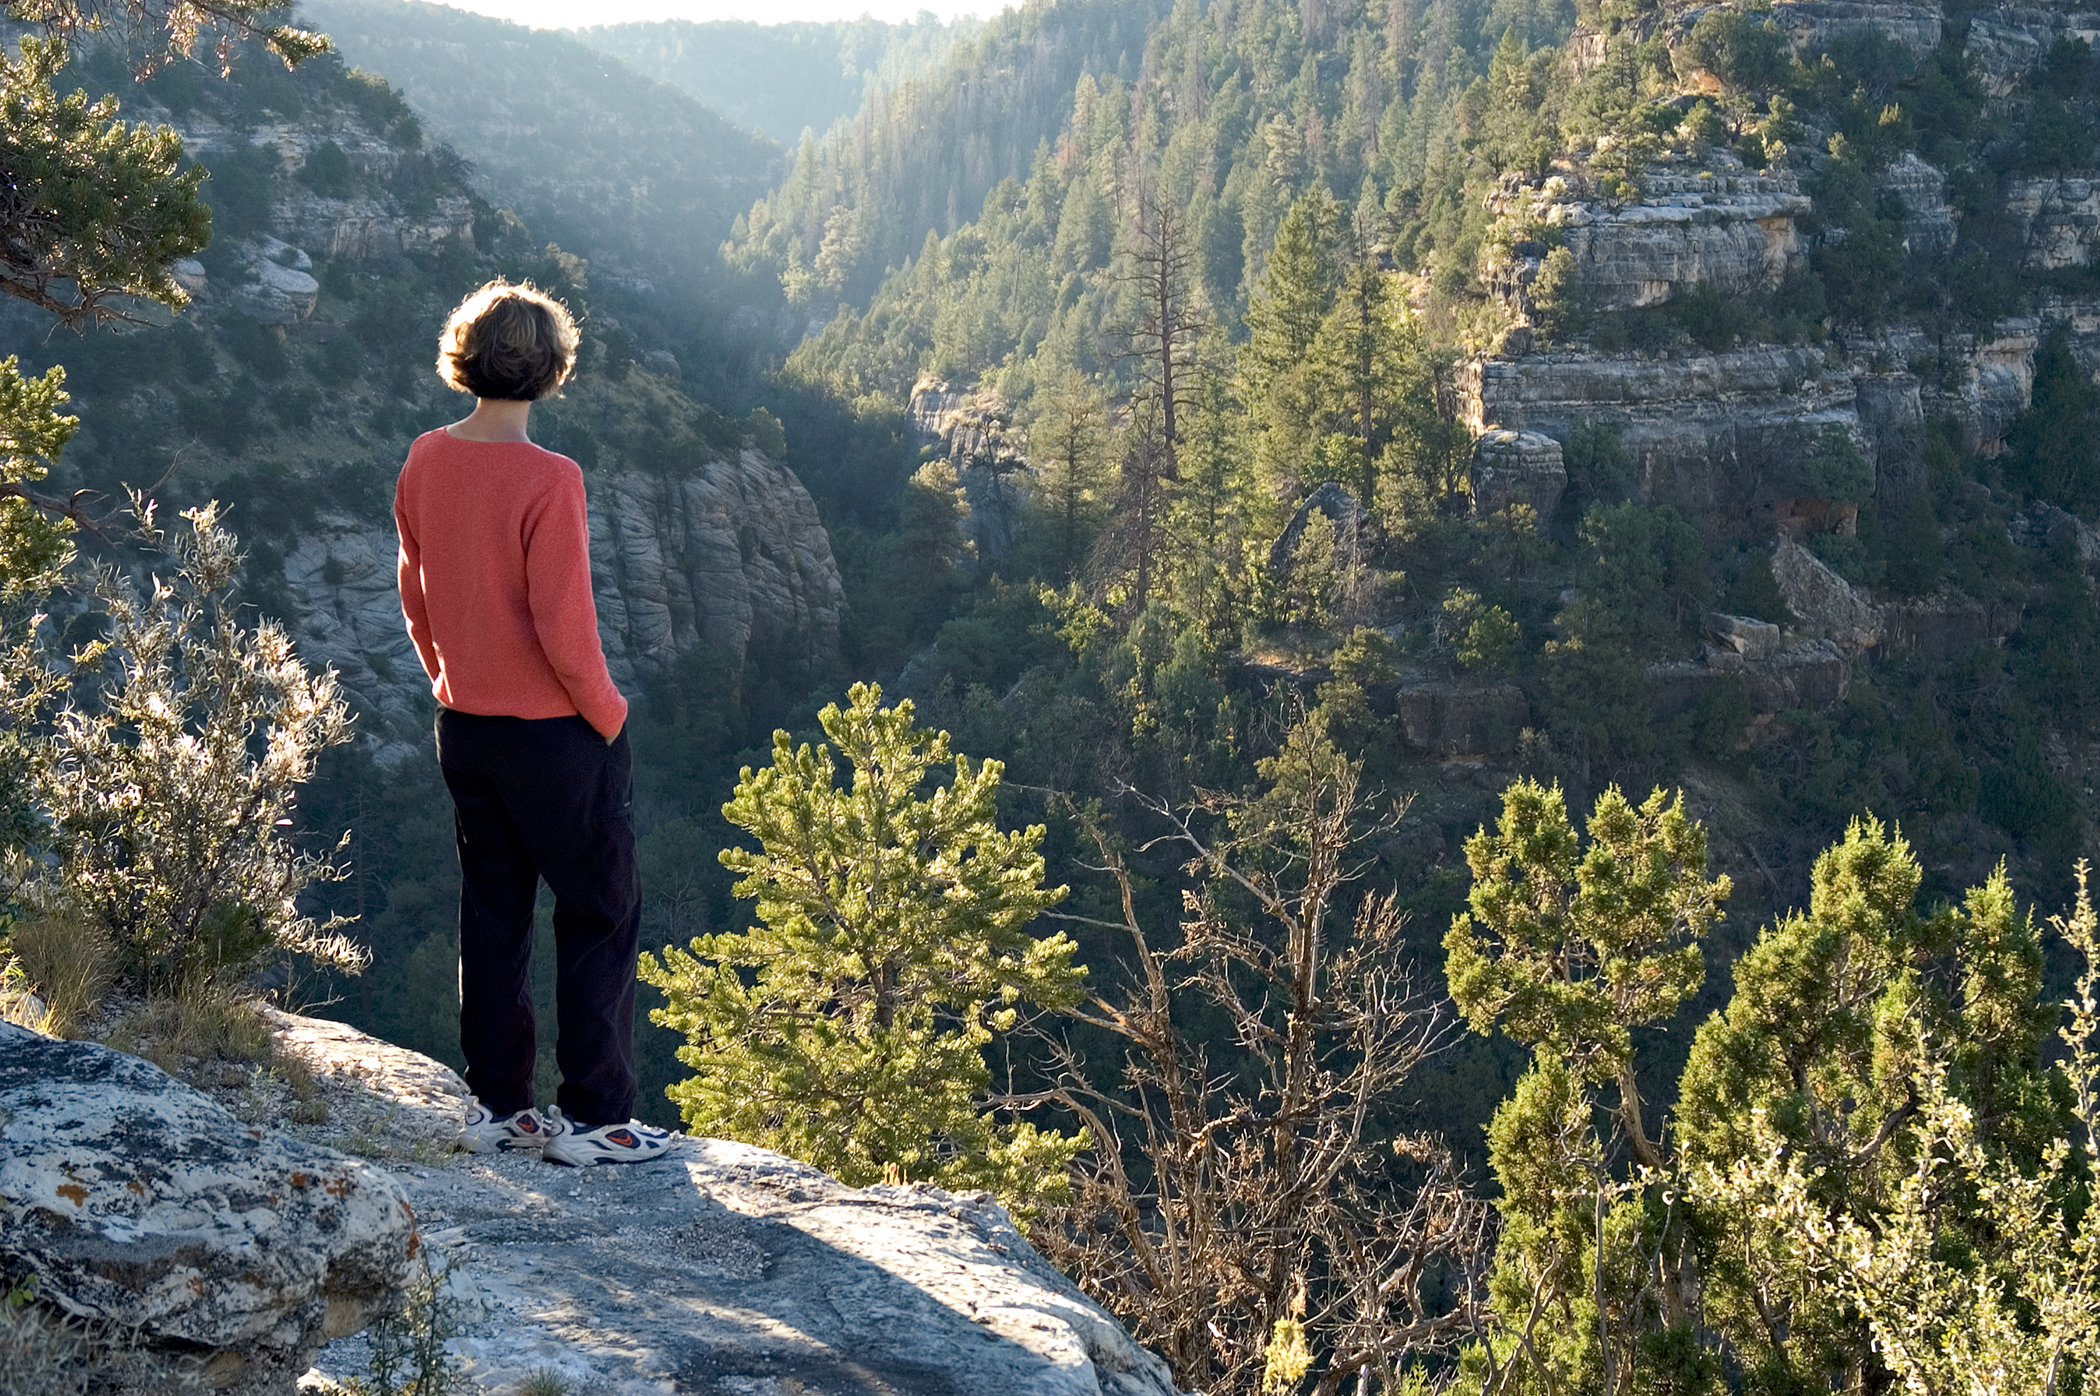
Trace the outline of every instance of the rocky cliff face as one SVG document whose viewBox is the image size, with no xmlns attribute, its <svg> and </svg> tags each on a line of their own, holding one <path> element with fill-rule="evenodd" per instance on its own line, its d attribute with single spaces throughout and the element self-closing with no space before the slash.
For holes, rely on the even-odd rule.
<svg viewBox="0 0 2100 1396">
<path fill-rule="evenodd" d="M 590 478 L 590 529 L 601 638 L 615 683 L 634 696 L 694 645 L 709 645 L 736 663 L 753 645 L 818 657 L 835 653 L 844 589 L 814 502 L 792 474 L 754 450 L 732 458 L 696 462 L 686 475 L 617 470 Z M 286 556 L 285 577 L 308 602 L 300 648 L 308 663 L 334 665 L 347 686 L 394 740 L 415 740 L 430 713 L 427 682 L 404 631 L 395 579 L 396 541 L 391 526 L 342 516 L 327 516 Z"/>
<path fill-rule="evenodd" d="M 1835 41 L 1877 34 L 1894 41 L 1915 57 L 1924 57 L 1939 45 L 1943 31 L 1943 17 L 1938 4 L 1888 3 L 1883 0 L 1785 0 L 1772 6 L 1772 19 L 1791 37 L 1797 52 L 1821 51 Z"/>
<path fill-rule="evenodd" d="M 1964 50 L 1994 95 L 2004 95 L 2023 76 L 2041 62 L 2058 38 L 2069 38 L 2092 43 L 2100 39 L 2100 13 L 2013 6 L 2008 5 L 1980 11 L 1971 17 Z"/>
<path fill-rule="evenodd" d="M 1795 222 L 1811 205 L 1792 175 L 1755 173 L 1727 153 L 1714 152 L 1704 162 L 1652 168 L 1643 181 L 1640 197 L 1628 203 L 1589 196 L 1582 180 L 1558 175 L 1531 183 L 1511 182 L 1490 200 L 1490 208 L 1503 219 L 1515 217 L 1565 246 L 1573 254 L 1588 309 L 1610 311 L 1662 304 L 1701 282 L 1733 294 L 1776 284 L 1805 252 Z M 1543 256 L 1543 243 L 1532 243 L 1519 252 L 1531 262 Z M 1506 296 L 1529 277 L 1520 273 L 1500 286 Z"/>
<path fill-rule="evenodd" d="M 1566 351 L 1475 361 L 1462 367 L 1460 387 L 1463 405 L 1476 431 L 1511 430 L 1564 440 L 1585 420 L 1617 431 L 1637 466 L 1644 496 L 1671 499 L 1699 511 L 1768 515 L 1790 501 L 1819 496 L 1818 486 L 1804 475 L 1807 439 L 1829 427 L 1866 446 L 1853 376 L 1829 363 L 1822 348 L 1767 346 L 1722 353 L 1657 356 Z"/>
<path fill-rule="evenodd" d="M 2100 179 L 2089 173 L 2073 176 L 2012 180 L 2007 191 L 2006 210 L 2022 229 L 2027 266 L 2047 270 L 2092 264 L 2095 241 L 2100 239 Z"/>
<path fill-rule="evenodd" d="M 979 557 L 997 560 L 1011 544 L 1025 500 L 1027 436 L 1013 423 L 1013 405 L 994 390 L 955 387 L 940 379 L 925 378 L 914 386 L 907 409 L 923 440 L 938 451 L 953 467 L 969 512 L 963 522 L 965 534 Z"/>
<path fill-rule="evenodd" d="M 1794 222 L 1810 205 L 1791 177 L 1766 177 L 1723 159 L 1718 170 L 1653 175 L 1645 184 L 1641 200 L 1621 207 L 1582 199 L 1549 204 L 1544 223 L 1558 229 L 1577 262 L 1588 305 L 1600 311 L 1659 304 L 1702 281 L 1730 294 L 1777 283 L 1803 250 Z"/>
<path fill-rule="evenodd" d="M 301 9 L 308 22 L 328 33 L 350 60 L 399 84 L 423 121 L 475 163 L 477 185 L 495 202 L 520 212 L 541 238 L 552 237 L 606 271 L 616 263 L 630 276 L 685 279 L 712 254 L 733 223 L 777 179 L 779 148 L 683 94 L 557 32 L 536 30 L 443 7 L 386 0 L 310 0 Z M 471 69 L 473 82 L 455 80 Z"/>
</svg>

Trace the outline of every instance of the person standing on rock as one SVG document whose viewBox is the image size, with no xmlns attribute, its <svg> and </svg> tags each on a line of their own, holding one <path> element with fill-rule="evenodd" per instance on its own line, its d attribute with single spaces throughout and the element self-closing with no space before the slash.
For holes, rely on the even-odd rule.
<svg viewBox="0 0 2100 1396">
<path fill-rule="evenodd" d="M 570 1165 L 640 1161 L 663 1155 L 672 1136 L 631 1120 L 636 1083 L 632 1047 L 640 901 L 630 810 L 632 786 L 626 702 L 607 673 L 593 602 L 584 483 L 577 463 L 531 443 L 526 425 L 532 402 L 557 392 L 573 371 L 579 334 L 566 308 L 533 287 L 496 281 L 477 289 L 451 315 L 440 338 L 437 371 L 447 384 L 478 399 L 471 415 L 416 439 L 397 483 L 398 581 L 406 623 L 440 705 L 436 724 L 438 759 L 453 801 L 462 886 L 459 915 L 461 1035 L 471 1100 L 460 1143 L 470 1151 L 540 1149 L 547 1160 Z M 536 1028 L 531 989 L 534 907 L 541 878 L 555 895 L 559 1092 L 544 1118 L 533 1106 Z"/>
</svg>

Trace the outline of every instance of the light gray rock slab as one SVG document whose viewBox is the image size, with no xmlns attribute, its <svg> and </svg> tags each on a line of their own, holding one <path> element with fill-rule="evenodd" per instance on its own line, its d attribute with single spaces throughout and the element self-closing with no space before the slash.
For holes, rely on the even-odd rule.
<svg viewBox="0 0 2100 1396">
<path fill-rule="evenodd" d="M 1702 282 L 1731 295 L 1774 284 L 1805 254 L 1794 221 L 1809 210 L 1810 201 L 1791 180 L 1752 176 L 1733 163 L 1691 179 L 1651 173 L 1639 202 L 1619 205 L 1594 200 L 1558 203 L 1544 210 L 1544 222 L 1558 227 L 1580 275 L 1587 305 L 1599 311 L 1661 304 Z"/>
<path fill-rule="evenodd" d="M 1762 661 L 1777 655 L 1782 647 L 1782 634 L 1779 626 L 1752 618 L 1717 612 L 1708 612 L 1704 618 L 1703 629 L 1723 646 L 1746 661 Z"/>
<path fill-rule="evenodd" d="M 1919 60 L 1931 54 L 1941 41 L 1944 18 L 1939 4 L 1919 3 L 1892 3 L 1888 0 L 1781 0 L 1771 7 L 1772 19 L 1790 35 L 1797 49 L 1804 53 L 1819 53 L 1836 41 L 1878 35 L 1892 40 Z"/>
<path fill-rule="evenodd" d="M 1976 12 L 1970 20 L 1964 51 L 1983 77 L 1988 90 L 1996 97 L 2009 93 L 2021 77 L 2039 65 L 2059 37 L 2092 43 L 2100 39 L 2100 13 L 2018 6 L 2001 6 Z"/>
<path fill-rule="evenodd" d="M 0 1022 L 0 1271 L 36 1274 L 38 1299 L 60 1311 L 136 1337 L 89 1386 L 105 1396 L 159 1389 L 201 1372 L 217 1390 L 263 1396 L 287 1394 L 325 1340 L 355 1331 L 395 1304 L 416 1248 L 415 1219 L 403 1190 L 383 1172 L 328 1149 L 242 1123 L 213 1101 L 144 1061 L 89 1043 L 60 1041 Z"/>
<path fill-rule="evenodd" d="M 1042 1259 L 990 1199 L 913 1186 L 852 1189 L 780 1155 L 726 1141 L 680 1138 L 669 1156 L 652 1164 L 567 1170 L 526 1155 L 472 1156 L 446 1167 L 402 1166 L 398 1174 L 451 1270 L 450 1288 L 468 1315 L 450 1349 L 482 1389 L 508 1390 L 537 1370 L 551 1370 L 593 1396 L 719 1396 L 766 1392 L 837 1396 L 1165 1396 L 1175 1391 L 1164 1365 Z M 355 1338 L 325 1350 L 316 1369 L 332 1379 L 356 1375 L 367 1346 Z"/>
</svg>

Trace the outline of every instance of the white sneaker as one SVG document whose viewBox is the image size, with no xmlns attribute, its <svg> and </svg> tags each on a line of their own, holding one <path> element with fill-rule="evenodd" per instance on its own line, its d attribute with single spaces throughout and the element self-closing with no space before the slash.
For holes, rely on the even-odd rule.
<svg viewBox="0 0 2100 1396">
<path fill-rule="evenodd" d="M 565 1118 L 557 1107 L 550 1107 L 547 1124 L 548 1132 L 542 1156 L 548 1161 L 571 1166 L 589 1166 L 598 1164 L 646 1162 L 666 1155 L 676 1137 L 670 1132 L 633 1121 L 587 1129 Z"/>
<path fill-rule="evenodd" d="M 529 1108 L 504 1116 L 497 1116 L 476 1098 L 470 1097 L 468 1111 L 457 1146 L 471 1153 L 493 1152 L 536 1151 L 541 1149 L 550 1132 L 547 1124 L 536 1110 Z"/>
</svg>

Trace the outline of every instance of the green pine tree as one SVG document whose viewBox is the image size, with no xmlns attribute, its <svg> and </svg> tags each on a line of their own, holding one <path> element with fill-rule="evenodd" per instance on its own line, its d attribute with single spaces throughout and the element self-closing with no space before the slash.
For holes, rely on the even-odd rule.
<svg viewBox="0 0 2100 1396">
<path fill-rule="evenodd" d="M 1506 790 L 1499 826 L 1478 832 L 1465 846 L 1474 880 L 1469 912 L 1455 918 L 1445 941 L 1451 996 L 1476 1032 L 1501 1028 L 1532 1051 L 1531 1066 L 1489 1125 L 1490 1161 L 1501 1187 L 1504 1225 L 1490 1286 L 1500 1329 L 1467 1355 L 1468 1380 L 1484 1390 L 1622 1392 L 1637 1367 L 1654 1379 L 1667 1367 L 1679 1391 L 1717 1390 L 1713 1365 L 1684 1343 L 1696 1310 L 1696 1278 L 1683 1219 L 1659 1180 L 1671 1166 L 1662 1130 L 1651 1131 L 1637 1083 L 1633 1030 L 1667 1021 L 1704 981 L 1703 940 L 1731 889 L 1727 877 L 1707 878 L 1705 830 L 1659 789 L 1636 808 L 1614 787 L 1597 800 L 1583 841 L 1570 821 L 1560 791 L 1521 780 Z"/>
<path fill-rule="evenodd" d="M 678 1055 L 696 1074 L 668 1090 L 692 1129 L 776 1148 L 860 1186 L 897 1174 L 954 1188 L 987 1188 L 1013 1204 L 1058 1195 L 1081 1141 L 1020 1121 L 1002 1122 L 986 1107 L 991 1077 L 982 1051 L 996 1033 L 1014 1028 L 1029 1007 L 1064 1008 L 1077 1002 L 1083 970 L 1072 964 L 1073 943 L 1061 935 L 1036 940 L 1025 928 L 1066 890 L 1043 887 L 1042 825 L 1006 834 L 995 823 L 1001 763 L 952 756 L 952 780 L 928 790 L 935 769 L 951 761 L 948 735 L 916 728 L 909 700 L 883 709 L 880 688 L 861 683 L 819 715 L 831 745 L 793 747 L 788 732 L 776 732 L 772 766 L 744 771 L 724 816 L 756 837 L 761 848 L 723 850 L 720 861 L 740 876 L 735 893 L 757 901 L 758 924 L 744 934 L 709 934 L 642 960 L 641 976 L 668 998 L 651 1018 L 687 1036 Z M 852 772 L 840 787 L 834 750 Z"/>
</svg>

